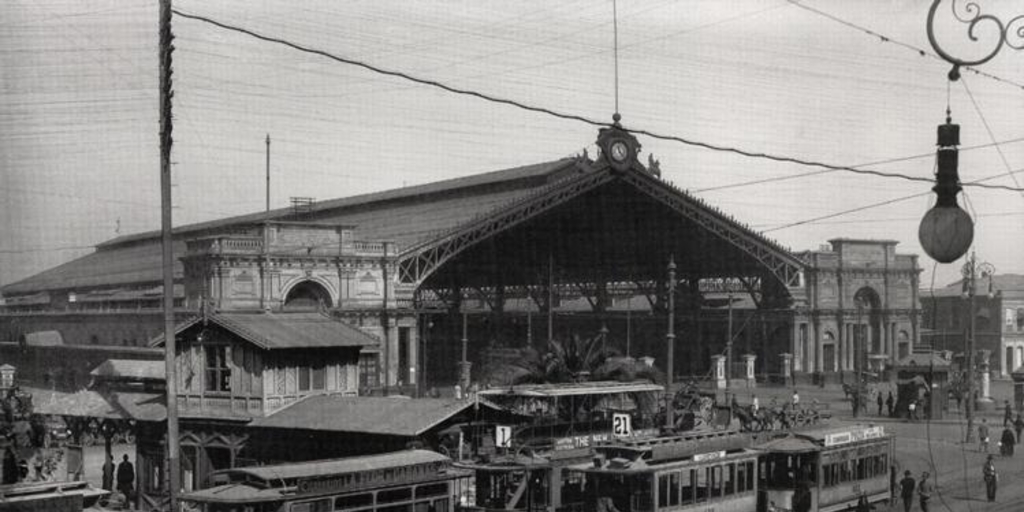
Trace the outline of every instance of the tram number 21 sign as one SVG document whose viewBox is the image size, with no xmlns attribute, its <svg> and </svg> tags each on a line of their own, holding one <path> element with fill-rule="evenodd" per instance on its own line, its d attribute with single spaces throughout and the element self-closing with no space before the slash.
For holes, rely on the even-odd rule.
<svg viewBox="0 0 1024 512">
<path fill-rule="evenodd" d="M 628 437 L 632 435 L 631 421 L 631 417 L 629 414 L 621 413 L 614 413 L 612 420 L 612 434 L 616 437 Z"/>
</svg>

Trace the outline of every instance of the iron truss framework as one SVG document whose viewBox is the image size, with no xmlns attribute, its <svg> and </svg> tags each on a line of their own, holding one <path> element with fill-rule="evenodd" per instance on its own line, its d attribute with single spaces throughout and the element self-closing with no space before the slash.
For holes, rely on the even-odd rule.
<svg viewBox="0 0 1024 512">
<path fill-rule="evenodd" d="M 498 211 L 458 227 L 436 239 L 410 247 L 399 256 L 398 275 L 402 283 L 419 284 L 450 260 L 464 251 L 486 239 L 536 217 L 589 191 L 615 180 L 622 180 L 746 253 L 759 263 L 791 293 L 802 287 L 806 263 L 789 251 L 761 236 L 732 218 L 696 198 L 648 173 L 635 171 L 616 173 L 606 168 L 584 171 L 555 183 Z"/>
</svg>

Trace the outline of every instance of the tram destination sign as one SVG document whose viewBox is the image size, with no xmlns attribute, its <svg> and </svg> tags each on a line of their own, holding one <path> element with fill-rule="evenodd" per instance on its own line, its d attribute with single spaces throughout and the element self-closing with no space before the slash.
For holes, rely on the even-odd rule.
<svg viewBox="0 0 1024 512">
<path fill-rule="evenodd" d="M 727 455 L 725 451 L 717 451 L 715 452 L 710 452 L 706 453 L 696 454 L 692 457 L 694 462 L 703 462 L 715 460 L 723 458 Z"/>
<path fill-rule="evenodd" d="M 826 434 L 824 438 L 824 446 L 828 447 L 866 440 L 881 438 L 884 434 L 884 430 L 882 426 L 876 426 L 857 429 L 853 429 L 848 431 Z"/>
</svg>

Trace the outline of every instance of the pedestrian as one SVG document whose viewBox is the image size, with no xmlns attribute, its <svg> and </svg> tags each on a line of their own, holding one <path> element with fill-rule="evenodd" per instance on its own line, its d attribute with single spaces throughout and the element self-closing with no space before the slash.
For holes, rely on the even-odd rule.
<svg viewBox="0 0 1024 512">
<path fill-rule="evenodd" d="M 105 457 L 105 461 L 102 467 L 102 489 L 109 491 L 113 491 L 113 484 L 115 472 L 115 465 L 113 461 L 112 455 L 108 453 Z"/>
<path fill-rule="evenodd" d="M 1022 432 L 1024 432 L 1024 419 L 1019 412 L 1014 421 L 1014 426 L 1016 437 L 1019 440 L 1021 437 Z"/>
<path fill-rule="evenodd" d="M 912 423 L 916 418 L 916 400 L 910 400 L 908 407 L 908 418 Z"/>
<path fill-rule="evenodd" d="M 983 467 L 983 477 L 985 482 L 988 501 L 994 502 L 996 498 L 997 487 L 998 483 L 998 475 L 994 466 L 993 456 L 989 455 Z"/>
<path fill-rule="evenodd" d="M 923 512 L 929 512 L 929 503 L 933 489 L 932 483 L 928 479 L 930 474 L 926 471 L 922 473 L 920 481 L 917 486 L 920 507 Z"/>
<path fill-rule="evenodd" d="M 894 407 L 895 403 L 892 391 L 889 391 L 888 396 L 885 403 L 886 403 L 889 418 L 893 417 L 894 413 Z"/>
<path fill-rule="evenodd" d="M 882 416 L 883 406 L 884 403 L 881 392 L 878 392 L 876 396 L 877 406 L 877 414 L 878 416 Z"/>
<path fill-rule="evenodd" d="M 753 413 L 757 413 L 759 409 L 759 401 L 757 396 L 753 394 L 752 401 L 752 409 Z M 1024 424 L 1024 421 L 1022 421 L 1022 424 Z"/>
<path fill-rule="evenodd" d="M 802 481 L 796 485 L 792 499 L 792 512 L 810 512 L 812 507 L 813 497 L 808 484 L 807 481 Z"/>
<path fill-rule="evenodd" d="M 910 512 L 912 506 L 916 482 L 915 481 L 910 470 L 906 470 L 904 478 L 900 482 L 900 495 L 903 501 L 905 512 Z"/>
<path fill-rule="evenodd" d="M 1013 417 L 1011 405 L 1009 400 L 1005 400 L 1004 417 L 1003 427 L 1006 427 L 1013 424 Z"/>
<path fill-rule="evenodd" d="M 983 453 L 988 453 L 989 443 L 989 428 L 987 424 L 987 419 L 982 418 L 982 422 L 978 427 L 978 437 L 980 445 L 979 450 Z"/>
<path fill-rule="evenodd" d="M 798 393 L 796 389 L 794 389 L 792 397 L 792 403 L 794 410 L 799 404 L 800 398 Z"/>
<path fill-rule="evenodd" d="M 959 392 L 955 394 L 955 397 L 957 405 L 957 409 L 960 410 L 962 405 L 963 395 Z"/>
<path fill-rule="evenodd" d="M 117 490 L 125 495 L 125 501 L 129 509 L 132 509 L 132 496 L 134 489 L 135 471 L 133 465 L 129 461 L 129 456 L 125 454 L 122 462 L 118 465 L 116 474 L 117 486 Z"/>
<path fill-rule="evenodd" d="M 1003 430 L 1000 441 L 1000 451 L 1002 456 L 1007 457 L 1013 457 L 1016 439 L 1011 428 L 1008 427 Z"/>
</svg>

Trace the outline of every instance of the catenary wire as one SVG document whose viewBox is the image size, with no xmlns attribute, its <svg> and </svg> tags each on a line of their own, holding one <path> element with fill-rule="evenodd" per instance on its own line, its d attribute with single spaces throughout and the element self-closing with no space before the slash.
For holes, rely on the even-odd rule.
<svg viewBox="0 0 1024 512">
<path fill-rule="evenodd" d="M 949 63 L 945 59 L 934 53 L 913 45 L 895 39 L 862 26 L 843 19 L 830 13 L 809 6 L 804 4 L 799 0 L 786 0 L 793 5 L 800 8 L 831 20 L 835 22 L 871 36 L 876 37 L 882 42 L 894 44 L 912 51 L 923 57 L 927 56 L 945 63 Z M 985 72 L 969 66 L 962 67 L 980 76 L 981 76 L 1019 88 L 1024 90 L 1024 84 L 1009 80 L 990 73 Z"/>
<path fill-rule="evenodd" d="M 607 127 L 608 123 L 593 120 L 579 115 L 560 112 L 472 90 L 455 87 L 433 80 L 416 77 L 403 72 L 384 69 L 364 62 L 338 56 L 326 51 L 301 45 L 284 39 L 263 35 L 248 29 L 231 25 L 206 17 L 187 13 L 174 9 L 175 14 L 184 18 L 203 22 L 226 30 L 241 33 L 268 42 L 283 45 L 305 53 L 315 54 L 342 63 L 357 66 L 379 74 L 390 76 L 441 89 L 454 94 L 466 95 L 494 103 L 502 104 L 563 119 L 577 121 L 594 126 Z M 657 139 L 675 142 L 714 151 L 732 153 L 751 158 L 762 159 L 811 167 L 889 178 L 897 178 L 910 181 L 933 183 L 933 179 L 929 177 L 920 177 L 844 166 L 780 155 L 752 151 L 695 140 L 672 135 L 659 134 L 643 129 L 626 129 L 627 131 Z M 1024 192 L 1024 188 L 980 183 L 965 184 L 981 188 L 1008 190 L 1016 192 Z"/>
</svg>

